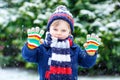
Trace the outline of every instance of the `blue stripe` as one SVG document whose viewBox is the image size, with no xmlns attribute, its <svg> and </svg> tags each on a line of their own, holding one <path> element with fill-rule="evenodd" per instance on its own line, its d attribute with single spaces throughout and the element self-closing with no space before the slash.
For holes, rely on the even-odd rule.
<svg viewBox="0 0 120 80">
<path fill-rule="evenodd" d="M 67 75 L 63 74 L 65 75 L 62 74 L 51 74 L 50 76 L 50 80 L 72 80 L 72 76 L 70 75 L 65 74 Z"/>
<path fill-rule="evenodd" d="M 53 53 L 60 54 L 70 54 L 70 49 L 68 48 L 57 48 L 53 47 L 52 50 Z"/>
<path fill-rule="evenodd" d="M 51 65 L 54 66 L 67 67 L 71 67 L 71 62 L 62 62 L 51 60 Z"/>
</svg>

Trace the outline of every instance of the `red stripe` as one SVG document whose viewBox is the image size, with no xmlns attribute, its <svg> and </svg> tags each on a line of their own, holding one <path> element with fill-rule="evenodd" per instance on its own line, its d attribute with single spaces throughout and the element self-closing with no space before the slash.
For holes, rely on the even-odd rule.
<svg viewBox="0 0 120 80">
<path fill-rule="evenodd" d="M 68 75 L 72 74 L 72 69 L 70 67 L 64 68 L 65 67 L 60 67 L 50 66 L 50 71 L 46 71 L 45 76 L 45 78 L 49 79 L 50 78 L 50 74 L 67 74 Z"/>
<path fill-rule="evenodd" d="M 50 71 L 46 71 L 45 76 L 45 78 L 49 79 L 50 77 Z"/>
<path fill-rule="evenodd" d="M 27 44 L 29 48 L 33 48 L 31 49 L 38 47 L 36 46 L 31 44 Z"/>
<path fill-rule="evenodd" d="M 57 67 L 51 66 L 50 69 L 50 73 L 53 74 L 72 74 L 72 69 L 69 67 L 66 68 L 62 67 Z"/>
<path fill-rule="evenodd" d="M 88 41 L 90 42 L 86 42 L 90 44 L 91 43 L 98 45 L 98 43 L 93 41 Z"/>
<path fill-rule="evenodd" d="M 72 40 L 69 38 L 68 38 L 70 46 L 72 46 Z"/>
<path fill-rule="evenodd" d="M 51 19 L 52 18 L 55 16 L 64 16 L 69 18 L 72 22 L 74 25 L 74 21 L 73 18 L 69 15 L 65 13 L 56 13 L 58 14 L 54 14 L 50 17 L 49 22 Z"/>
<path fill-rule="evenodd" d="M 36 35 L 30 35 L 27 37 L 37 37 L 38 39 L 42 38 L 40 36 Z"/>
<path fill-rule="evenodd" d="M 96 52 L 96 50 L 87 50 L 87 52 Z"/>
</svg>

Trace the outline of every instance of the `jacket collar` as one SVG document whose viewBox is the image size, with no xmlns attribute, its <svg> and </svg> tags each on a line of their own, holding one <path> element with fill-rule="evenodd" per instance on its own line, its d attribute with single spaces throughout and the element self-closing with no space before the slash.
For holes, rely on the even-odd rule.
<svg viewBox="0 0 120 80">
<path fill-rule="evenodd" d="M 72 51 L 75 50 L 77 47 L 77 46 L 74 42 L 73 45 L 71 47 L 72 50 L 71 49 L 72 53 L 71 51 L 71 56 L 75 55 L 75 52 Z"/>
</svg>

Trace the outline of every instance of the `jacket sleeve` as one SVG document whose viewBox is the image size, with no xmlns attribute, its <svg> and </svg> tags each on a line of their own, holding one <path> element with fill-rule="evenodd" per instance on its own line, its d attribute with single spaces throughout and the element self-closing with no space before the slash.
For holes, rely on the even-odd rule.
<svg viewBox="0 0 120 80">
<path fill-rule="evenodd" d="M 78 57 L 78 61 L 80 66 L 86 68 L 90 68 L 95 65 L 97 56 L 97 53 L 94 53 L 96 54 L 92 56 L 88 55 L 86 51 L 84 50 L 79 49 Z"/>
<path fill-rule="evenodd" d="M 33 62 L 37 63 L 38 61 L 38 50 L 39 52 L 38 48 L 40 47 L 33 49 L 29 49 L 27 45 L 27 43 L 23 46 L 22 51 L 22 56 L 25 60 L 29 62 Z"/>
</svg>

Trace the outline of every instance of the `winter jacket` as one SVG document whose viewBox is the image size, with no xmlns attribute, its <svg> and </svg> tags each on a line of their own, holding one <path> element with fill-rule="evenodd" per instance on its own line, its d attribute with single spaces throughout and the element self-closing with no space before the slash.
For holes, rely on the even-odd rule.
<svg viewBox="0 0 120 80">
<path fill-rule="evenodd" d="M 34 62 L 38 64 L 38 71 L 40 76 L 40 80 L 45 80 L 45 73 L 49 68 L 48 61 L 51 56 L 51 48 L 47 46 L 44 44 L 42 44 L 38 47 L 34 49 L 30 49 L 27 47 L 27 43 L 23 46 L 22 51 L 22 55 L 25 60 L 29 62 Z M 89 68 L 93 66 L 95 64 L 96 60 L 97 54 L 96 54 L 93 56 L 88 55 L 85 50 L 82 50 L 77 44 L 73 44 L 70 49 L 71 49 L 70 52 L 71 56 L 72 68 L 72 80 L 77 80 L 78 72 L 78 66 L 80 66 L 84 68 Z"/>
</svg>

